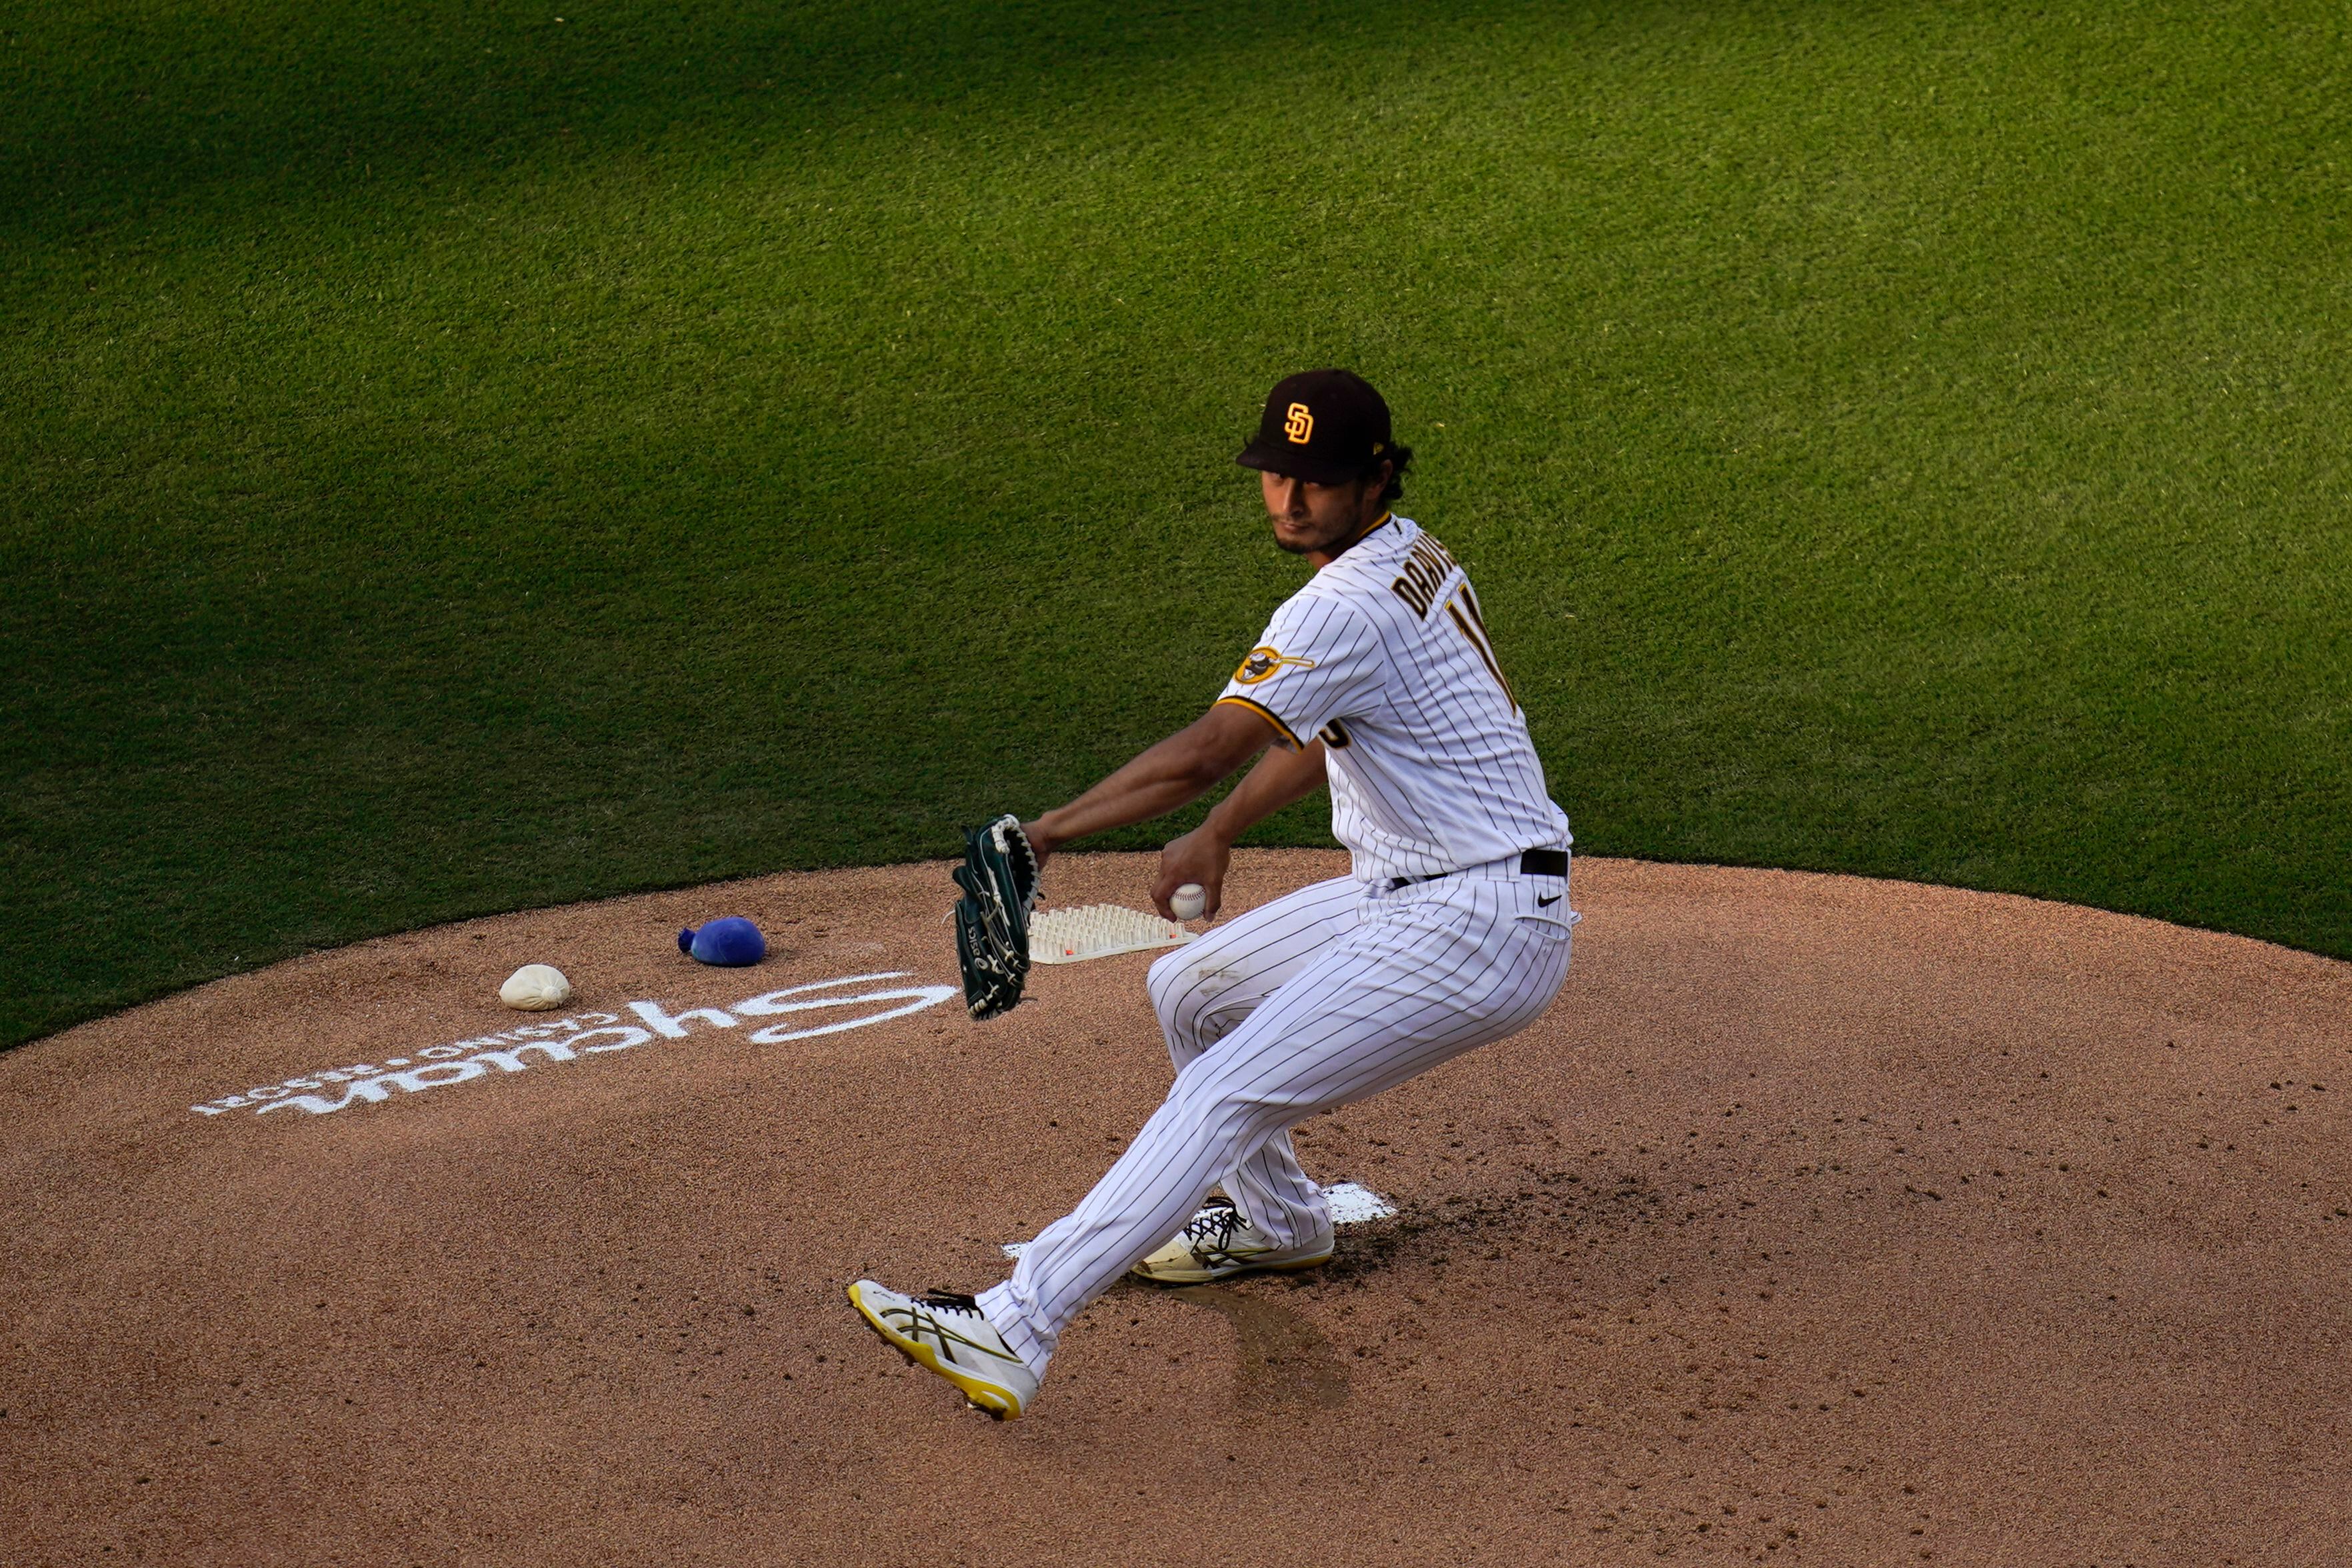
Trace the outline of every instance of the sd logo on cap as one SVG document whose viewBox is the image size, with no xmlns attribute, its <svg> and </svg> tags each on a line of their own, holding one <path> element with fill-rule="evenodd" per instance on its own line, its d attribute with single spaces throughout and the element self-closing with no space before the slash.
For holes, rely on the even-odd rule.
<svg viewBox="0 0 2352 1568">
<path fill-rule="evenodd" d="M 1240 465 L 1320 484 L 1344 484 L 1359 479 L 1373 470 L 1393 444 L 1390 411 L 1382 396 L 1363 378 L 1341 368 L 1304 372 L 1279 382 L 1266 398 L 1257 436 L 1235 459 Z"/>
</svg>

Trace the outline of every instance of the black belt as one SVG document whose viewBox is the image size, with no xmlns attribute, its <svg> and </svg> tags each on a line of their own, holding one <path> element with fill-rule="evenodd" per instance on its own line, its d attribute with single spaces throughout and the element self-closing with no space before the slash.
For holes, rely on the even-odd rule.
<svg viewBox="0 0 2352 1568">
<path fill-rule="evenodd" d="M 1566 878 L 1569 871 L 1569 853 L 1564 849 L 1533 848 L 1523 851 L 1517 863 L 1520 875 Z M 1439 879 L 1457 873 L 1449 871 L 1417 877 L 1401 877 L 1391 879 L 1387 890 L 1393 891 L 1411 885 Z"/>
</svg>

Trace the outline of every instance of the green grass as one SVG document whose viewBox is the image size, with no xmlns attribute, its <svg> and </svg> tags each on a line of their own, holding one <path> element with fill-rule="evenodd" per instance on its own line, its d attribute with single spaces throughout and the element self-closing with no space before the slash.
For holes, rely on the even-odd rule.
<svg viewBox="0 0 2352 1568">
<path fill-rule="evenodd" d="M 1407 504 L 1469 564 L 1584 850 L 1829 868 L 2051 895 L 2352 953 L 2352 640 L 2347 634 L 2352 87 L 2340 5 L 1236 4 L 780 6 L 770 0 L 16 0 L 0 7 L 0 1042 L 311 947 L 479 912 L 780 868 L 945 855 L 961 821 L 1052 804 L 1202 706 L 1301 568 L 1272 549 L 1233 453 L 1278 374 L 1345 362 L 1384 386 L 1422 459 Z M 1314 802 L 1271 824 L 1270 840 L 1320 841 Z"/>
</svg>

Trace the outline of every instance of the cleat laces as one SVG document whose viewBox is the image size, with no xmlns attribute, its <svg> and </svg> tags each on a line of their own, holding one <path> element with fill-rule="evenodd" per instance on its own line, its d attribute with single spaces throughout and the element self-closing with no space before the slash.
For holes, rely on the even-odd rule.
<svg viewBox="0 0 2352 1568">
<path fill-rule="evenodd" d="M 1202 1260 L 1229 1260 L 1237 1258 L 1232 1249 L 1236 1232 L 1249 1223 L 1227 1195 L 1213 1194 L 1182 1231 L 1182 1240 Z"/>
<path fill-rule="evenodd" d="M 1230 1241 L 1234 1233 L 1244 1221 L 1231 1199 L 1222 1194 L 1211 1194 L 1182 1232 L 1188 1240 L 1203 1240 L 1213 1237 L 1220 1244 Z"/>
<path fill-rule="evenodd" d="M 980 1310 L 975 1295 L 938 1289 L 933 1289 L 924 1293 L 919 1299 L 924 1305 L 936 1310 L 945 1310 L 978 1314 Z"/>
</svg>

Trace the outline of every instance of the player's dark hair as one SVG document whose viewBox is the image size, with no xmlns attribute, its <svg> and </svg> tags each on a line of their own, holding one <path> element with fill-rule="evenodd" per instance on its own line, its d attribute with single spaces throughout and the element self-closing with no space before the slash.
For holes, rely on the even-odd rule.
<svg viewBox="0 0 2352 1568">
<path fill-rule="evenodd" d="M 1392 470 L 1389 480 L 1379 499 L 1385 504 L 1399 500 L 1403 494 L 1402 483 L 1414 455 L 1412 447 L 1400 444 L 1391 446 L 1385 456 L 1386 460 L 1392 464 Z"/>
</svg>

